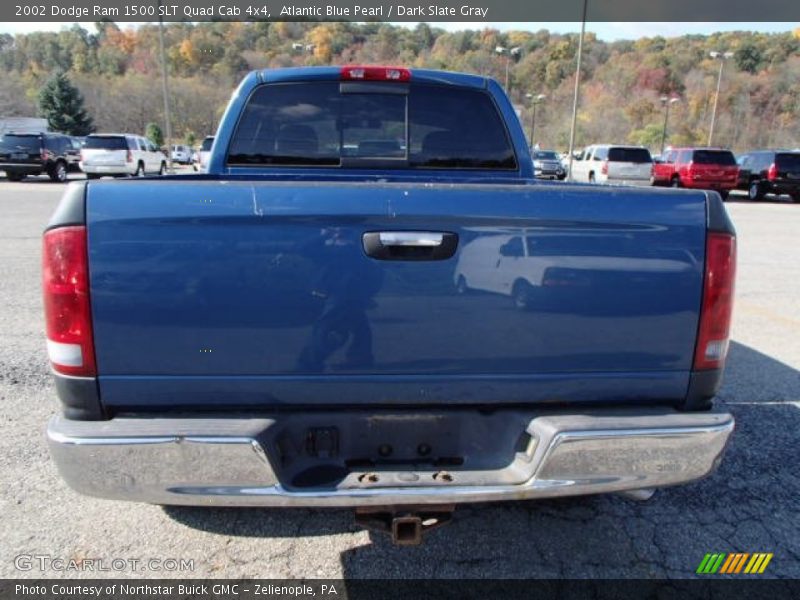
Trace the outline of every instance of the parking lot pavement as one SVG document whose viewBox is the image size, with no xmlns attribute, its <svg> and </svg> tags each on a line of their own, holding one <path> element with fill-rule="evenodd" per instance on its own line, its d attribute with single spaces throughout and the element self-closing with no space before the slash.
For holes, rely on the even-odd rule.
<svg viewBox="0 0 800 600">
<path fill-rule="evenodd" d="M 339 577 L 689 577 L 706 552 L 774 552 L 765 576 L 800 578 L 800 471 L 797 467 L 797 436 L 800 429 L 800 316 L 800 206 L 783 203 L 729 202 L 730 213 L 739 231 L 739 274 L 732 349 L 720 398 L 735 414 L 738 426 L 721 467 L 710 479 L 659 492 L 648 502 L 640 504 L 614 496 L 476 506 L 459 509 L 453 524 L 430 534 L 423 547 L 399 548 L 354 526 L 350 511 L 168 508 L 91 499 L 74 494 L 58 479 L 43 440 L 45 420 L 57 410 L 43 347 L 39 279 L 40 234 L 64 186 L 56 184 L 10 183 L 0 178 L 0 262 L 3 274 L 0 301 L 4 343 L 0 345 L 0 491 L 0 511 L 5 525 L 0 531 L 0 577 L 77 576 L 81 573 L 15 569 L 15 556 L 32 555 L 79 559 L 183 559 L 194 561 L 191 571 L 130 570 L 82 573 L 86 576 Z"/>
</svg>

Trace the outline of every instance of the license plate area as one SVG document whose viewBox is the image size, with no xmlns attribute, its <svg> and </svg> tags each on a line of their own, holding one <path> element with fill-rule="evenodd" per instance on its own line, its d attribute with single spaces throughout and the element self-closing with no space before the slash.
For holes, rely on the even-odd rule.
<svg viewBox="0 0 800 600">
<path fill-rule="evenodd" d="M 459 483 L 459 473 L 470 472 L 494 473 L 498 483 L 516 483 L 513 479 L 517 473 L 509 466 L 532 451 L 532 438 L 526 431 L 532 416 L 510 411 L 497 411 L 488 415 L 476 410 L 394 412 L 383 410 L 369 413 L 327 413 L 293 416 L 281 421 L 282 427 L 270 429 L 268 440 L 259 440 L 265 447 L 274 471 L 284 488 L 296 490 L 360 487 L 443 485 Z"/>
</svg>

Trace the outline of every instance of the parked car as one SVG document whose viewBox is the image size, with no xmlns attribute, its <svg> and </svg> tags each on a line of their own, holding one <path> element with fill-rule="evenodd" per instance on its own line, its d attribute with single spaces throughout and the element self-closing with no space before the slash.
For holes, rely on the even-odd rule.
<svg viewBox="0 0 800 600">
<path fill-rule="evenodd" d="M 555 151 L 551 151 L 534 149 L 531 153 L 534 169 L 535 177 L 541 179 L 554 179 L 563 180 L 566 176 L 566 171 L 562 166 L 559 154 Z"/>
<path fill-rule="evenodd" d="M 20 181 L 30 175 L 38 175 L 45 172 L 54 182 L 66 182 L 68 171 L 76 163 L 77 152 L 70 137 L 62 134 L 54 133 L 7 133 L 0 136 L 0 170 L 5 171 L 7 178 L 12 181 Z"/>
<path fill-rule="evenodd" d="M 739 170 L 735 157 L 731 151 L 717 148 L 672 148 L 666 151 L 662 160 L 654 164 L 653 175 L 653 184 L 696 189 L 706 189 L 718 191 L 724 200 L 730 191 L 736 187 Z"/>
<path fill-rule="evenodd" d="M 739 163 L 741 170 L 741 175 L 738 181 L 738 188 L 748 190 L 748 197 L 752 200 L 761 200 L 768 194 L 789 194 L 794 202 L 800 202 L 800 151 L 768 150 L 758 150 L 750 152 L 739 157 Z"/>
<path fill-rule="evenodd" d="M 173 145 L 171 152 L 171 160 L 177 163 L 186 165 L 191 164 L 192 160 L 192 151 L 190 147 L 186 145 Z"/>
<path fill-rule="evenodd" d="M 68 171 L 80 171 L 81 150 L 82 150 L 85 137 L 81 136 L 70 136 L 71 146 L 67 151 Z"/>
<path fill-rule="evenodd" d="M 87 136 L 81 152 L 81 169 L 85 172 L 88 179 L 95 179 L 105 175 L 118 176 L 144 176 L 149 173 L 163 175 L 166 171 L 166 156 L 151 142 L 144 137 L 131 134 L 94 134 Z"/>
<path fill-rule="evenodd" d="M 648 149 L 640 146 L 631 146 L 602 144 L 589 146 L 573 160 L 571 180 L 595 183 L 614 183 L 632 185 L 650 185 L 652 176 L 653 164 L 652 158 Z"/>
<path fill-rule="evenodd" d="M 90 495 L 163 504 L 364 507 L 402 543 L 415 543 L 427 526 L 424 506 L 626 491 L 644 499 L 656 488 L 702 479 L 718 465 L 735 422 L 724 407 L 709 411 L 722 374 L 728 342 L 735 269 L 735 233 L 718 194 L 704 191 L 534 183 L 534 172 L 525 134 L 509 98 L 495 80 L 475 75 L 372 66 L 291 68 L 250 73 L 232 96 L 208 159 L 208 173 L 171 179 L 71 183 L 44 234 L 43 277 L 47 348 L 65 413 L 50 420 L 47 435 L 54 462 L 72 488 Z M 507 274 L 491 286 L 501 293 L 464 293 L 499 268 Z M 645 152 L 616 147 L 605 159 L 638 165 Z M 508 300 L 523 280 L 536 290 L 519 311 Z M 396 155 L 396 138 L 408 140 L 408 149 Z M 457 266 L 465 281 L 452 279 Z"/>
<path fill-rule="evenodd" d="M 208 166 L 208 161 L 214 140 L 214 136 L 207 136 L 203 141 L 199 149 L 195 154 L 193 165 L 194 171 L 205 171 Z"/>
</svg>

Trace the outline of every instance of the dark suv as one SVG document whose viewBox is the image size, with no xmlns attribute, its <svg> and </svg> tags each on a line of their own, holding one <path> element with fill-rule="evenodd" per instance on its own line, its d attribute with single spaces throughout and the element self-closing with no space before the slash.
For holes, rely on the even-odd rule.
<svg viewBox="0 0 800 600">
<path fill-rule="evenodd" d="M 747 189 L 750 200 L 759 200 L 768 194 L 789 194 L 794 202 L 800 202 L 800 151 L 768 150 L 760 150 L 747 153 L 739 157 L 740 174 L 738 184 L 739 189 Z"/>
<path fill-rule="evenodd" d="M 0 167 L 11 181 L 20 181 L 29 175 L 38 175 L 45 172 L 53 181 L 62 182 L 66 181 L 68 171 L 77 167 L 77 162 L 80 152 L 80 144 L 67 135 L 52 133 L 5 133 L 0 138 Z"/>
</svg>

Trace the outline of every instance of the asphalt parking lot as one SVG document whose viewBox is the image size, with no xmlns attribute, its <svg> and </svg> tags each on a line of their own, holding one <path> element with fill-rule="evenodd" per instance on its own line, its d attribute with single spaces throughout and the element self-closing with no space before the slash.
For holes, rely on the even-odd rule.
<svg viewBox="0 0 800 600">
<path fill-rule="evenodd" d="M 754 204 L 733 196 L 728 206 L 739 233 L 739 273 L 732 349 L 720 400 L 736 415 L 737 429 L 721 468 L 710 478 L 694 484 L 660 491 L 646 504 L 611 496 L 467 507 L 458 510 L 454 523 L 430 535 L 421 547 L 402 548 L 354 526 L 350 511 L 168 508 L 99 500 L 76 495 L 60 481 L 49 458 L 43 435 L 46 420 L 58 410 L 44 350 L 39 282 L 40 234 L 64 187 L 41 178 L 17 184 L 0 178 L 0 262 L 3 276 L 0 288 L 0 321 L 3 333 L 0 348 L 0 509 L 4 524 L 0 531 L 0 577 L 120 576 L 160 577 L 359 578 L 517 578 L 540 577 L 616 578 L 690 577 L 707 552 L 774 552 L 766 577 L 800 578 L 800 475 L 798 445 L 800 414 L 800 206 L 777 201 Z M 80 573 L 17 568 L 19 555 L 71 559 L 191 560 L 194 570 L 151 572 L 142 568 Z"/>
</svg>

